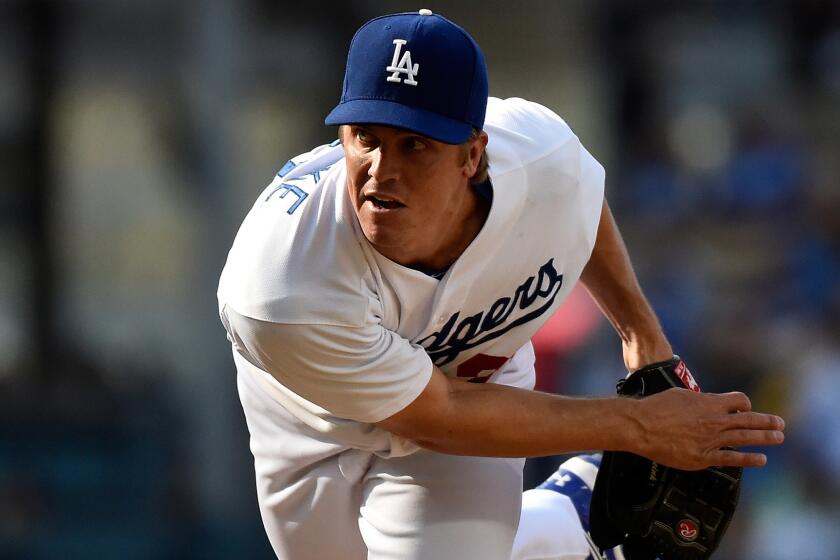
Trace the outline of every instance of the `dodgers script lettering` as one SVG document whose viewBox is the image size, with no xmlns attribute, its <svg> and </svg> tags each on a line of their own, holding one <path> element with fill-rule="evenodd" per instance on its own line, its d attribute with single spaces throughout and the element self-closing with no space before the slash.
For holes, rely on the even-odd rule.
<svg viewBox="0 0 840 560">
<path fill-rule="evenodd" d="M 436 365 L 442 366 L 455 360 L 460 353 L 494 339 L 516 327 L 535 319 L 547 311 L 552 305 L 562 286 L 563 276 L 554 268 L 553 258 L 541 266 L 536 275 L 530 276 L 516 288 L 512 297 L 500 297 L 488 309 L 461 319 L 461 312 L 454 313 L 440 330 L 418 341 L 425 349 Z M 516 314 L 517 310 L 525 313 Z M 510 321 L 512 315 L 517 315 Z"/>
</svg>

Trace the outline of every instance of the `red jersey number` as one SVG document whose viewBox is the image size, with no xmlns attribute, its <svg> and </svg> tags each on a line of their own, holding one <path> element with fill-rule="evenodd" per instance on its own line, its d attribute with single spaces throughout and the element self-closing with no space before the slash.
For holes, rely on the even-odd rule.
<svg viewBox="0 0 840 560">
<path fill-rule="evenodd" d="M 475 383 L 484 383 L 501 367 L 510 359 L 507 357 L 502 357 L 483 354 L 478 354 L 460 364 L 457 368 L 457 378 L 468 378 L 467 381 Z"/>
</svg>

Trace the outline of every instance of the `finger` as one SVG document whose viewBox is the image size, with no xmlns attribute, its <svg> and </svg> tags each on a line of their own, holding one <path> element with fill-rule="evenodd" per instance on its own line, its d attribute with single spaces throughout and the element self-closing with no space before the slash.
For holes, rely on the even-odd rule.
<svg viewBox="0 0 840 560">
<path fill-rule="evenodd" d="M 721 449 L 710 451 L 707 455 L 710 464 L 716 466 L 751 467 L 763 467 L 767 462 L 767 458 L 765 454 L 761 453 L 750 453 L 733 450 Z"/>
<path fill-rule="evenodd" d="M 751 410 L 751 402 L 748 396 L 741 392 L 730 392 L 722 394 L 724 398 L 723 404 L 728 412 L 746 412 Z"/>
<path fill-rule="evenodd" d="M 775 415 L 755 412 L 743 412 L 739 413 L 729 414 L 726 418 L 726 423 L 729 429 L 733 429 L 742 428 L 758 430 L 775 430 L 780 431 L 784 430 L 785 424 L 784 420 L 780 417 Z"/>
<path fill-rule="evenodd" d="M 721 447 L 761 446 L 778 445 L 784 441 L 784 433 L 776 430 L 754 430 L 738 429 L 736 430 L 729 430 L 723 433 L 719 441 Z"/>
</svg>

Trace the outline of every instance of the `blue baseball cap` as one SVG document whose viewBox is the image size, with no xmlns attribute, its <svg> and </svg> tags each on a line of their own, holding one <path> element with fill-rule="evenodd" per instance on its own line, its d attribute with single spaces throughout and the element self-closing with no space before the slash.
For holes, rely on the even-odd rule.
<svg viewBox="0 0 840 560">
<path fill-rule="evenodd" d="M 488 93 L 488 81 L 485 60 L 481 49 L 468 33 L 448 19 L 424 9 L 417 12 L 381 16 L 366 23 L 357 31 L 350 44 L 341 100 L 325 119 L 326 125 L 359 124 L 376 124 L 402 128 L 448 144 L 460 144 L 468 139 L 473 129 L 483 129 Z"/>
</svg>

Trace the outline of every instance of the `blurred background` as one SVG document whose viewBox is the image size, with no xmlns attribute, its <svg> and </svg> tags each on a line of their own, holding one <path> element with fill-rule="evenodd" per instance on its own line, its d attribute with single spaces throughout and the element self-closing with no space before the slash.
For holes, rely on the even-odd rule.
<svg viewBox="0 0 840 560">
<path fill-rule="evenodd" d="M 258 193 L 288 158 L 336 137 L 321 120 L 339 98 L 347 45 L 357 27 L 375 15 L 426 7 L 460 22 L 485 48 L 493 96 L 520 96 L 542 103 L 563 116 L 607 170 L 607 193 L 649 297 L 674 345 L 707 391 L 745 390 L 757 408 L 786 416 L 787 444 L 769 451 L 770 466 L 747 473 L 739 510 L 717 559 L 840 560 L 840 321 L 840 1 L 623 2 L 361 1 L 310 4 L 268 0 L 0 0 L 0 425 L 0 559 L 272 558 L 258 515 L 247 432 L 236 394 L 235 373 L 215 304 L 216 283 L 236 229 Z M 623 369 L 618 339 L 583 292 L 577 292 L 537 337 L 540 388 L 570 394 L 610 394 Z M 525 485 L 539 483 L 562 458 L 529 461 Z"/>
</svg>

